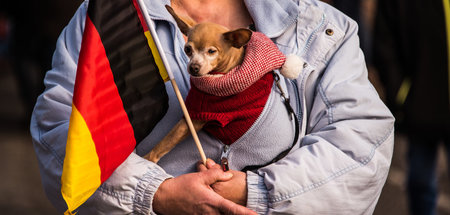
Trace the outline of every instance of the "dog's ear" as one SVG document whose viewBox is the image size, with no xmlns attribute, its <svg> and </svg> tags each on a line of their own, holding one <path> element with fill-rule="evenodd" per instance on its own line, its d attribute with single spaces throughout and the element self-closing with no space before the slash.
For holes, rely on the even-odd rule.
<svg viewBox="0 0 450 215">
<path fill-rule="evenodd" d="M 245 45 L 247 44 L 251 37 L 252 33 L 252 31 L 248 29 L 242 28 L 236 30 L 225 32 L 223 35 L 224 40 L 229 43 L 234 47 L 236 48 L 240 48 Z"/>
<path fill-rule="evenodd" d="M 165 5 L 165 6 L 168 11 L 174 18 L 178 26 L 183 34 L 187 36 L 188 33 L 193 26 L 197 24 L 196 22 L 189 17 L 179 17 L 175 12 L 172 7 L 168 6 L 170 5 Z"/>
</svg>

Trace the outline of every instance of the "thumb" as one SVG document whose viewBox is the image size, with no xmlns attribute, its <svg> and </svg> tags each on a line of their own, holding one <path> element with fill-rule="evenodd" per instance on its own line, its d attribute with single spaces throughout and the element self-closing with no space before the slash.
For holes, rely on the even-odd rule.
<svg viewBox="0 0 450 215">
<path fill-rule="evenodd" d="M 225 181 L 230 180 L 233 176 L 234 175 L 230 172 L 225 172 L 220 169 L 209 169 L 198 174 L 202 174 L 202 177 L 205 183 L 205 184 L 210 185 L 215 183 L 216 182 L 221 181 Z"/>
</svg>

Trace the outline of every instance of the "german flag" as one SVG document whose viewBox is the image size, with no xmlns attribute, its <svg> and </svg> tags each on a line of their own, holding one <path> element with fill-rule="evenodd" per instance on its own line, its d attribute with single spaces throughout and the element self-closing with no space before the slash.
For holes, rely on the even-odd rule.
<svg viewBox="0 0 450 215">
<path fill-rule="evenodd" d="M 70 214 L 88 199 L 96 190 L 130 154 L 141 140 L 149 134 L 157 123 L 165 114 L 168 108 L 168 98 L 164 83 L 168 76 L 147 25 L 136 0 L 90 0 L 86 17 L 85 26 L 78 63 L 68 135 L 65 158 L 63 167 L 61 192 L 68 206 L 66 214 Z"/>
</svg>

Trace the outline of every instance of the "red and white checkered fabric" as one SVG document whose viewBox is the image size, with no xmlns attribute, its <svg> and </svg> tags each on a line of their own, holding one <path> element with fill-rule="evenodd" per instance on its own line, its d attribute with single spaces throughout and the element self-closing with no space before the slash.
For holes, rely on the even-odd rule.
<svg viewBox="0 0 450 215">
<path fill-rule="evenodd" d="M 220 96 L 228 96 L 236 94 L 243 91 L 256 82 L 267 73 L 279 68 L 283 65 L 286 59 L 284 55 L 271 40 L 262 33 L 258 32 L 253 32 L 250 40 L 246 47 L 245 55 L 243 63 L 232 69 L 229 73 L 223 74 L 208 75 L 200 77 L 195 77 L 191 76 L 191 83 L 195 85 L 200 90 L 213 95 Z"/>
</svg>

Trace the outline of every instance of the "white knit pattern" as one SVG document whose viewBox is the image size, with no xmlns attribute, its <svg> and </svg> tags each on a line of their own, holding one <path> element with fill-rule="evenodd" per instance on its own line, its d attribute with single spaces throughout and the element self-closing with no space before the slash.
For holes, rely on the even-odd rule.
<svg viewBox="0 0 450 215">
<path fill-rule="evenodd" d="M 199 77 L 195 77 L 191 76 L 192 83 L 200 90 L 207 93 L 218 96 L 228 96 L 236 94 L 243 91 L 260 79 L 263 76 L 267 73 L 279 68 L 284 64 L 286 58 L 283 54 L 271 40 L 263 34 L 259 32 L 253 32 L 250 40 L 246 47 L 244 60 L 242 64 L 234 68 L 229 72 L 225 74 L 208 75 Z"/>
</svg>

